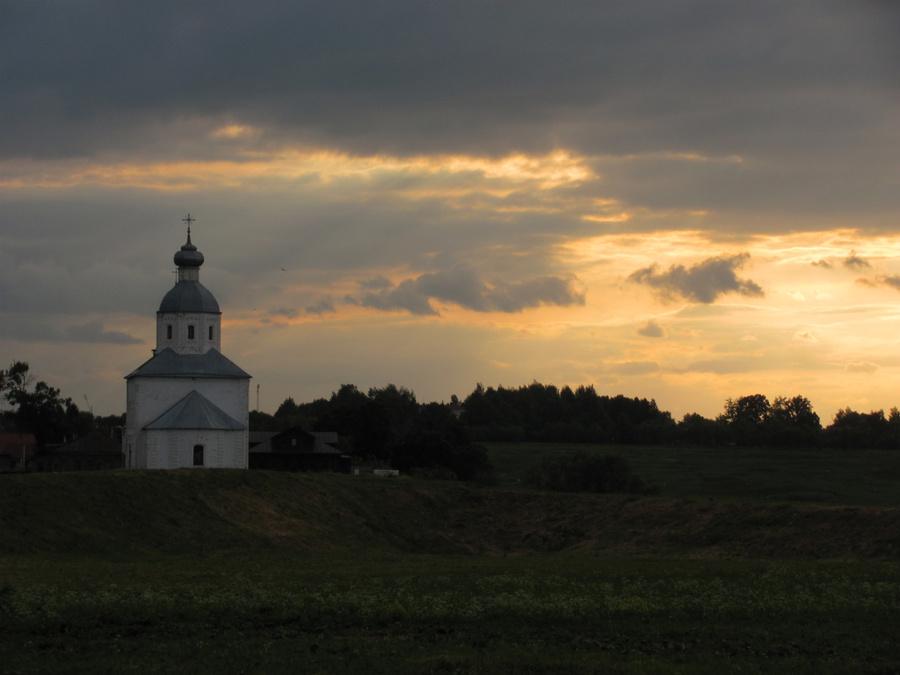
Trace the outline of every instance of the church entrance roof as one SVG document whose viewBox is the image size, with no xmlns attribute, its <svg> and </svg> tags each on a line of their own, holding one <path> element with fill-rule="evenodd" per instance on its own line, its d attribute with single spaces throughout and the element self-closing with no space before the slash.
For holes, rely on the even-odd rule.
<svg viewBox="0 0 900 675">
<path fill-rule="evenodd" d="M 197 391 L 193 390 L 159 417 L 143 428 L 149 430 L 198 429 L 223 430 L 245 430 L 245 426 L 230 416 Z"/>
</svg>

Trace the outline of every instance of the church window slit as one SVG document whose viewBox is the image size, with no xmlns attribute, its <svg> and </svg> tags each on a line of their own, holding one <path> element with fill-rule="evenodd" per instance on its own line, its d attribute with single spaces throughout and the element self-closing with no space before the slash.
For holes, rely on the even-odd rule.
<svg viewBox="0 0 900 675">
<path fill-rule="evenodd" d="M 214 330 L 213 326 L 209 326 L 208 333 L 209 331 L 209 340 L 213 340 Z"/>
<path fill-rule="evenodd" d="M 193 325 L 189 325 L 188 328 L 188 336 L 187 336 L 189 340 L 193 340 L 195 337 L 195 328 Z"/>
<path fill-rule="evenodd" d="M 195 445 L 193 448 L 193 466 L 204 466 L 204 445 Z"/>
<path fill-rule="evenodd" d="M 167 325 L 166 328 L 166 338 L 167 340 L 171 340 L 173 335 L 173 329 L 172 325 Z"/>
</svg>

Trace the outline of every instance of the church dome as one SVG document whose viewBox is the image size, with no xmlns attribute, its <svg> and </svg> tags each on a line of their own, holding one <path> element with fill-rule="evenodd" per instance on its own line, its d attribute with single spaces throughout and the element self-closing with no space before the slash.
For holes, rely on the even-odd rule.
<svg viewBox="0 0 900 675">
<path fill-rule="evenodd" d="M 188 221 L 187 241 L 174 256 L 174 261 L 178 268 L 176 285 L 163 297 L 158 313 L 220 313 L 218 304 L 211 292 L 199 282 L 199 269 L 204 261 L 204 256 L 191 241 L 190 223 L 194 220 L 188 214 Z"/>
<path fill-rule="evenodd" d="M 219 305 L 211 292 L 198 281 L 180 281 L 164 296 L 158 311 L 162 313 L 220 313 Z"/>
</svg>

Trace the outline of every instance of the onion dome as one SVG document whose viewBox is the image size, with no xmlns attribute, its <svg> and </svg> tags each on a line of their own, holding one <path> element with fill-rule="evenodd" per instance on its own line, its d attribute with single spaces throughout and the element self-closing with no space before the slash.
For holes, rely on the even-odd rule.
<svg viewBox="0 0 900 675">
<path fill-rule="evenodd" d="M 184 267 L 194 267 L 198 268 L 204 263 L 204 257 L 203 255 L 191 241 L 190 231 L 188 231 L 186 244 L 182 246 L 180 250 L 174 255 L 174 262 L 179 268 Z"/>
</svg>

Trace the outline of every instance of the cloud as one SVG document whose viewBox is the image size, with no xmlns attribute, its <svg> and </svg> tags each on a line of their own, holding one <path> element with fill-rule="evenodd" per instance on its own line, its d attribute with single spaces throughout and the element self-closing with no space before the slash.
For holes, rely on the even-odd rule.
<svg viewBox="0 0 900 675">
<path fill-rule="evenodd" d="M 414 279 L 407 279 L 394 286 L 367 293 L 350 301 L 366 307 L 387 311 L 400 309 L 419 315 L 438 315 L 430 300 L 453 304 L 478 312 L 492 312 L 513 313 L 542 305 L 567 306 L 585 304 L 585 295 L 575 275 L 559 276 L 546 275 L 519 282 L 510 283 L 499 281 L 492 284 L 487 284 L 470 264 L 459 264 L 448 270 L 425 273 Z"/>
<path fill-rule="evenodd" d="M 736 356 L 727 358 L 695 361 L 687 365 L 686 372 L 692 372 L 713 373 L 721 375 L 725 374 L 744 373 L 769 370 L 773 365 L 771 361 L 755 356 Z"/>
<path fill-rule="evenodd" d="M 880 365 L 866 361 L 859 361 L 845 364 L 845 370 L 848 372 L 858 372 L 871 374 L 880 369 Z"/>
<path fill-rule="evenodd" d="M 737 278 L 735 271 L 743 266 L 750 256 L 746 253 L 727 256 L 721 256 L 710 258 L 688 268 L 682 265 L 674 265 L 664 272 L 660 272 L 657 264 L 635 271 L 628 277 L 628 281 L 649 286 L 665 298 L 679 296 L 694 302 L 706 304 L 714 302 L 720 295 L 735 292 L 745 296 L 757 297 L 765 295 L 760 286 L 751 280 Z"/>
<path fill-rule="evenodd" d="M 376 277 L 360 281 L 359 284 L 363 289 L 376 290 L 389 288 L 393 285 L 391 281 L 381 275 Z"/>
<path fill-rule="evenodd" d="M 2 339 L 12 341 L 57 343 L 62 342 L 94 344 L 136 345 L 145 343 L 143 339 L 136 338 L 124 332 L 104 330 L 102 322 L 94 321 L 61 327 L 54 323 L 49 323 L 40 318 L 20 314 L 16 315 L 8 314 L 3 317 Z"/>
<path fill-rule="evenodd" d="M 330 296 L 326 296 L 312 305 L 305 308 L 305 312 L 308 314 L 321 315 L 327 313 L 331 313 L 336 312 L 336 309 L 333 300 Z"/>
<path fill-rule="evenodd" d="M 897 158 L 882 140 L 894 128 L 891 92 L 895 91 L 896 18 L 872 3 L 833 3 L 824 8 L 803 3 L 727 3 L 651 0 L 635 3 L 577 3 L 561 13 L 551 2 L 427 3 L 369 2 L 248 4 L 199 0 L 191 3 L 17 3 L 0 24 L 0 79 L 4 84 L 4 126 L 0 150 L 7 158 L 98 157 L 116 153 L 210 159 L 290 147 L 339 148 L 354 155 L 461 153 L 499 156 L 515 151 L 539 155 L 563 147 L 584 156 L 667 158 L 637 165 L 619 186 L 628 201 L 748 206 L 765 194 L 767 205 L 878 210 L 898 202 L 889 176 Z M 754 162 L 720 166 L 736 157 L 750 157 Z M 713 161 L 673 161 L 691 157 L 718 158 Z"/>
<path fill-rule="evenodd" d="M 73 342 L 112 344 L 129 345 L 142 344 L 144 341 L 122 332 L 104 330 L 103 325 L 100 321 L 91 321 L 84 324 L 68 326 L 65 331 L 65 340 Z"/>
<path fill-rule="evenodd" d="M 809 263 L 813 266 L 820 267 L 824 269 L 832 269 L 833 265 L 829 262 L 821 258 L 820 260 Z"/>
<path fill-rule="evenodd" d="M 659 363 L 647 361 L 627 361 L 610 364 L 608 371 L 616 374 L 629 375 L 640 375 L 660 371 Z"/>
<path fill-rule="evenodd" d="M 893 288 L 896 290 L 900 290 L 900 276 L 892 276 L 884 275 L 878 277 L 878 281 L 882 284 Z"/>
<path fill-rule="evenodd" d="M 795 340 L 803 342 L 811 342 L 813 343 L 818 341 L 814 334 L 808 331 L 796 331 L 793 336 Z"/>
<path fill-rule="evenodd" d="M 873 288 L 877 288 L 881 286 L 887 286 L 896 290 L 900 291 L 900 276 L 896 275 L 879 275 L 874 278 L 862 278 L 856 279 L 856 283 L 862 286 Z"/>
<path fill-rule="evenodd" d="M 851 251 L 850 255 L 844 259 L 843 264 L 845 268 L 855 271 L 859 271 L 871 267 L 870 263 L 864 258 L 857 256 L 854 251 Z"/>
<path fill-rule="evenodd" d="M 664 337 L 665 333 L 661 326 L 654 320 L 650 320 L 645 324 L 637 329 L 637 334 L 646 337 L 657 338 Z"/>
</svg>

